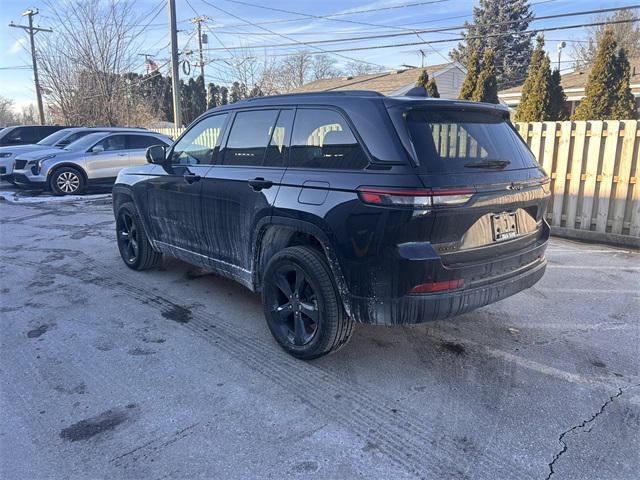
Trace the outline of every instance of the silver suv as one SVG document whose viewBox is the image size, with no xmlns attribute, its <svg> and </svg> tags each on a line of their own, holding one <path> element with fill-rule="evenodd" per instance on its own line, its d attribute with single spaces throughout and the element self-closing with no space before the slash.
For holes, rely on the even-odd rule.
<svg viewBox="0 0 640 480">
<path fill-rule="evenodd" d="M 49 135 L 36 143 L 0 147 L 0 178 L 12 182 L 12 174 L 13 166 L 16 157 L 37 151 L 49 150 L 53 148 L 63 148 L 75 141 L 91 133 L 102 132 L 131 131 L 131 128 L 115 127 L 71 127 L 59 130 Z M 139 131 L 146 131 L 144 128 Z"/>
<path fill-rule="evenodd" d="M 89 186 L 108 186 L 113 184 L 120 170 L 127 167 L 146 163 L 145 154 L 147 147 L 154 145 L 168 146 L 171 142 L 170 138 L 156 133 L 138 130 L 127 131 L 92 133 L 70 144 L 63 149 L 42 150 L 17 156 L 14 162 L 12 179 L 17 185 L 47 190 L 59 195 L 79 194 Z"/>
</svg>

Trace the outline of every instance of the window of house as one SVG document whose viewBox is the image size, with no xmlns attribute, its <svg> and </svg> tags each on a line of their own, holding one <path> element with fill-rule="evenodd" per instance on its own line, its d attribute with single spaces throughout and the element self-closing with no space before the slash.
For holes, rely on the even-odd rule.
<svg viewBox="0 0 640 480">
<path fill-rule="evenodd" d="M 289 162 L 290 166 L 310 168 L 337 169 L 362 169 L 367 165 L 368 161 L 366 154 L 343 117 L 335 111 L 319 109 L 301 109 L 297 111 L 291 144 L 291 152 Z"/>
<path fill-rule="evenodd" d="M 171 163 L 175 165 L 209 165 L 213 163 L 216 150 L 219 146 L 225 122 L 227 118 L 227 114 L 221 114 L 208 117 L 202 120 L 194 126 L 178 141 L 173 150 L 171 158 Z M 156 144 L 161 143 L 157 140 Z"/>
<path fill-rule="evenodd" d="M 257 110 L 255 111 L 245 111 L 237 113 L 224 151 L 224 155 L 223 164 L 228 165 L 251 166 L 262 166 L 266 150 L 271 141 L 279 111 L 277 110 Z"/>
</svg>

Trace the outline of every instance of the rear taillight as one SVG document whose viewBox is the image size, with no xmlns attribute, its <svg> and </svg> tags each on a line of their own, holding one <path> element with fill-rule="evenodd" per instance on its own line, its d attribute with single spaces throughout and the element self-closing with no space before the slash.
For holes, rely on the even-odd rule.
<svg viewBox="0 0 640 480">
<path fill-rule="evenodd" d="M 476 191 L 472 189 L 402 189 L 370 187 L 359 187 L 357 190 L 360 198 L 364 203 L 382 206 L 387 206 L 408 207 L 422 209 L 427 209 L 433 206 L 451 206 L 462 205 L 468 202 Z"/>
<path fill-rule="evenodd" d="M 410 291 L 411 294 L 433 293 L 462 288 L 464 284 L 464 279 L 455 279 L 446 281 L 436 282 L 420 284 L 412 288 Z"/>
</svg>

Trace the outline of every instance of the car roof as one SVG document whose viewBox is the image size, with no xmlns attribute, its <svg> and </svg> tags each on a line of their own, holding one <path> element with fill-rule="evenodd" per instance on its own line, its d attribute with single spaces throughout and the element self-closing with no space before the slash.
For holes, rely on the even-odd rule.
<svg viewBox="0 0 640 480">
<path fill-rule="evenodd" d="M 452 99 L 442 99 L 408 96 L 400 97 L 386 96 L 376 91 L 364 90 L 349 90 L 345 91 L 328 91 L 297 93 L 260 97 L 254 97 L 211 109 L 217 111 L 227 111 L 244 108 L 253 107 L 308 104 L 326 105 L 340 107 L 356 107 L 360 103 L 380 102 L 387 107 L 392 107 L 400 105 L 409 106 L 413 104 L 423 106 L 454 107 L 508 111 L 507 106 L 492 104 Z"/>
<path fill-rule="evenodd" d="M 118 132 L 120 131 L 136 133 L 147 133 L 150 131 L 144 128 L 128 127 L 106 127 L 71 127 L 64 129 L 70 132 L 84 131 L 107 132 Z"/>
</svg>

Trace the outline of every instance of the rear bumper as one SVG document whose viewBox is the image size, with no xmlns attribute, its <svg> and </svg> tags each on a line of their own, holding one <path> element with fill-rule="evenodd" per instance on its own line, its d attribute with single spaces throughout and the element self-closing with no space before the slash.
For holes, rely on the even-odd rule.
<svg viewBox="0 0 640 480">
<path fill-rule="evenodd" d="M 506 298 L 532 286 L 540 280 L 544 274 L 547 263 L 546 259 L 542 257 L 500 278 L 487 278 L 483 285 L 459 290 L 433 294 L 407 295 L 396 299 L 384 300 L 350 296 L 352 313 L 357 322 L 385 325 L 414 324 L 449 318 L 495 302 Z"/>
</svg>

